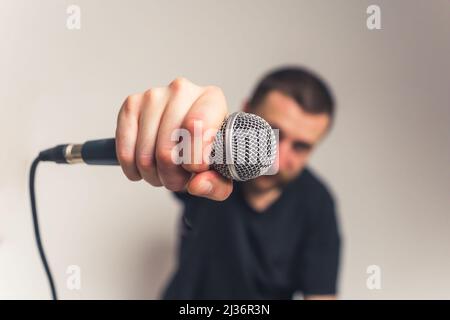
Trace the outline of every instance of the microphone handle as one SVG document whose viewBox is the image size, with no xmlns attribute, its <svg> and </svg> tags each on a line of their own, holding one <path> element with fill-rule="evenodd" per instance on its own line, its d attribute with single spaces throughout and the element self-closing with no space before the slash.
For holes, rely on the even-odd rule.
<svg viewBox="0 0 450 320">
<path fill-rule="evenodd" d="M 119 165 L 116 154 L 115 143 L 115 138 L 111 138 L 107 139 L 94 140 L 88 141 L 83 144 L 81 150 L 81 156 L 84 163 L 92 165 Z"/>
</svg>

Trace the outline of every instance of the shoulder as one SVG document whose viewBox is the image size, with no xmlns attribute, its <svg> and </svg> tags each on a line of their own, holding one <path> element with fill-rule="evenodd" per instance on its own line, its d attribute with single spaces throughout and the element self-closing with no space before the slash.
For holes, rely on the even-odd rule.
<svg viewBox="0 0 450 320">
<path fill-rule="evenodd" d="M 306 194 L 309 210 L 307 210 L 307 220 L 310 237 L 314 238 L 319 244 L 333 248 L 338 249 L 341 241 L 339 221 L 339 216 L 336 208 L 334 195 L 329 186 L 314 172 L 308 168 L 302 173 L 303 183 L 303 189 Z"/>
<path fill-rule="evenodd" d="M 322 178 L 310 168 L 305 168 L 297 181 L 300 185 L 300 189 L 303 196 L 301 197 L 306 208 L 305 212 L 307 217 L 308 224 L 313 228 L 317 229 L 326 230 L 329 232 L 338 228 L 338 215 L 335 202 L 335 198 L 332 190 Z"/>
</svg>

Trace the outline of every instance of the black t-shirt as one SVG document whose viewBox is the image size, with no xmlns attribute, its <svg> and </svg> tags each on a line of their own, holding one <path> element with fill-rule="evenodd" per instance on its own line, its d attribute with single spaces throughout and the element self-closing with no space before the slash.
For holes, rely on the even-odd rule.
<svg viewBox="0 0 450 320">
<path fill-rule="evenodd" d="M 303 293 L 304 295 L 335 294 L 340 252 L 340 239 L 333 198 L 325 186 L 309 169 L 304 169 L 298 178 L 287 185 L 278 199 L 266 211 L 258 213 L 249 206 L 243 197 L 241 184 L 235 182 L 233 192 L 227 200 L 220 202 L 192 196 L 186 193 L 175 194 L 184 204 L 184 210 L 180 224 L 181 231 L 178 252 L 178 265 L 162 296 L 165 299 L 291 299 L 294 293 Z"/>
</svg>

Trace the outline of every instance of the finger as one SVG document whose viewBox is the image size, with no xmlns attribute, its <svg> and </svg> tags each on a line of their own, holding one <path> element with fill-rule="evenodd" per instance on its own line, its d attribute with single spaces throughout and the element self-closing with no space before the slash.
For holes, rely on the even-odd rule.
<svg viewBox="0 0 450 320">
<path fill-rule="evenodd" d="M 118 116 L 115 138 L 116 140 L 116 151 L 117 157 L 123 171 L 127 178 L 133 181 L 137 181 L 141 179 L 141 177 L 135 163 L 135 151 L 138 128 L 138 119 L 140 112 L 140 102 L 141 100 L 140 95 L 130 95 L 125 101 L 122 106 Z"/>
<path fill-rule="evenodd" d="M 143 98 L 143 102 L 139 119 L 139 126 L 136 145 L 136 153 L 135 153 L 137 168 L 143 179 L 154 186 L 163 186 L 157 173 L 155 152 L 156 138 L 158 133 L 158 129 L 165 106 L 167 102 L 167 90 L 164 88 L 155 88 L 146 91 Z"/>
<path fill-rule="evenodd" d="M 232 180 L 227 179 L 222 176 L 218 173 L 212 170 L 210 170 L 195 174 L 189 182 L 187 186 L 187 191 L 191 194 L 195 196 L 199 196 L 218 201 L 223 201 L 229 197 L 233 189 L 233 185 Z"/>
<path fill-rule="evenodd" d="M 191 140 L 191 162 L 183 165 L 184 169 L 190 172 L 201 172 L 209 170 L 208 160 L 212 143 L 216 133 L 220 128 L 227 113 L 227 104 L 223 93 L 220 88 L 214 86 L 210 86 L 205 88 L 204 92 L 194 103 L 188 112 L 183 122 L 182 127 L 186 129 L 190 132 Z"/>
<path fill-rule="evenodd" d="M 178 78 L 171 83 L 169 87 L 169 99 L 162 116 L 158 132 L 156 147 L 156 158 L 158 174 L 165 187 L 173 191 L 178 191 L 183 189 L 190 177 L 190 173 L 184 170 L 180 165 L 176 147 L 179 141 L 172 140 L 181 127 L 182 121 L 193 103 L 201 93 L 201 88 L 182 78 Z"/>
</svg>

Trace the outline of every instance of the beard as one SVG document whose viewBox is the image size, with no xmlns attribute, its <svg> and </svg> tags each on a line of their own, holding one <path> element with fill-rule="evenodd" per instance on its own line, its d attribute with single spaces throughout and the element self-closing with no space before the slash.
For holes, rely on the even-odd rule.
<svg viewBox="0 0 450 320">
<path fill-rule="evenodd" d="M 264 193 L 271 190 L 276 189 L 282 190 L 293 180 L 298 176 L 298 174 L 294 175 L 281 172 L 279 172 L 275 175 L 262 176 L 250 181 L 245 182 L 246 186 L 251 192 L 258 193 Z"/>
</svg>

